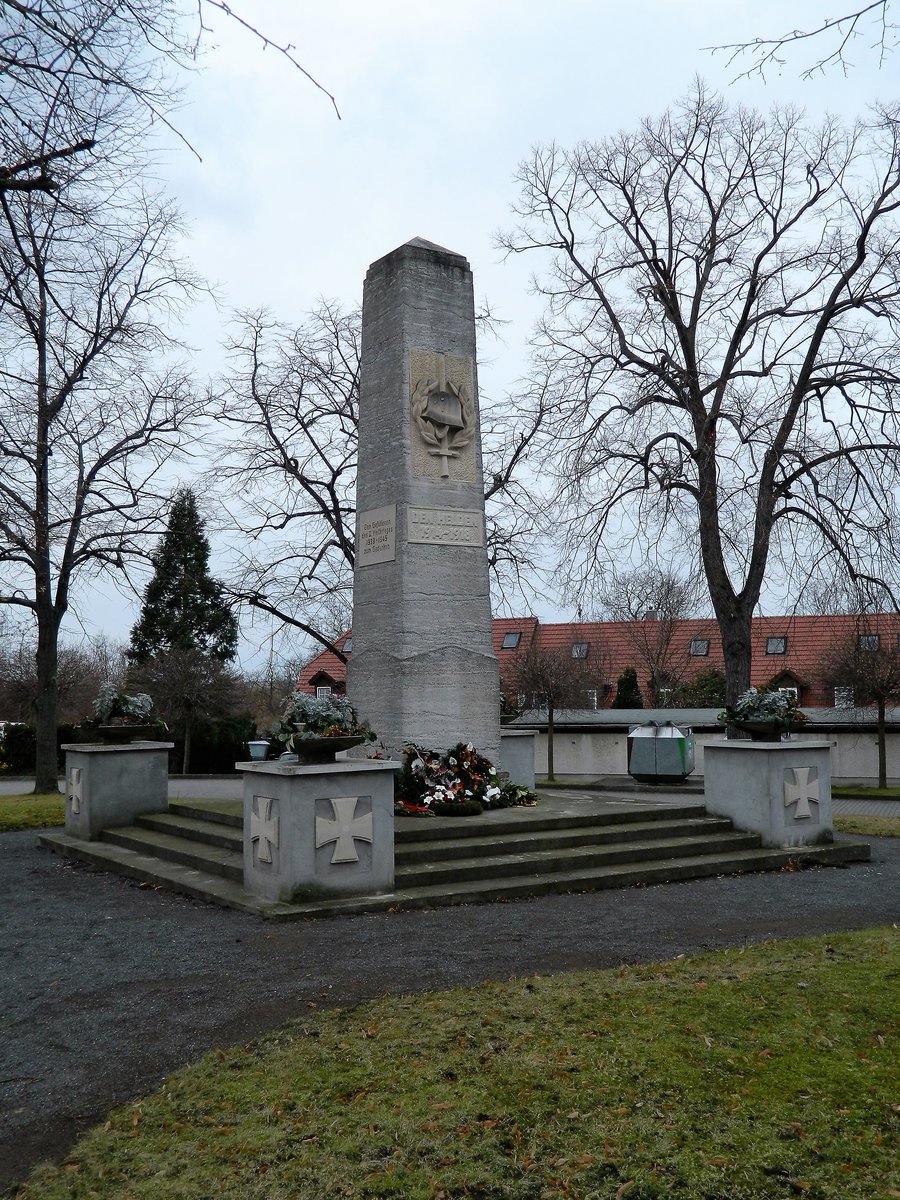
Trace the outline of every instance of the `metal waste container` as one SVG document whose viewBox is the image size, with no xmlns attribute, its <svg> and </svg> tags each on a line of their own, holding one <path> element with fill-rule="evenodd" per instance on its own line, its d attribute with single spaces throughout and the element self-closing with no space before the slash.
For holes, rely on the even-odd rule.
<svg viewBox="0 0 900 1200">
<path fill-rule="evenodd" d="M 680 728 L 669 722 L 644 724 L 630 728 L 627 740 L 628 773 L 639 782 L 654 784 L 679 784 L 694 770 L 694 740 L 691 728 Z"/>
</svg>

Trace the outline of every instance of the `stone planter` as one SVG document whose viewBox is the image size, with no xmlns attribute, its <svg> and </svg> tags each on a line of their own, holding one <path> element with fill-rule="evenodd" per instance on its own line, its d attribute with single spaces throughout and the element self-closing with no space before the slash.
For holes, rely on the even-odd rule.
<svg viewBox="0 0 900 1200">
<path fill-rule="evenodd" d="M 67 834 L 86 840 L 98 839 L 105 827 L 130 824 L 139 813 L 167 810 L 168 803 L 168 753 L 175 743 L 150 741 L 113 744 L 96 742 L 68 744 L 61 747 L 66 753 L 66 804 L 65 829 Z"/>
<path fill-rule="evenodd" d="M 804 723 L 776 717 L 763 720 L 744 720 L 731 722 L 735 727 L 743 732 L 749 733 L 752 741 L 763 742 L 772 742 L 779 741 L 783 734 L 795 733 L 804 730 Z"/>
<path fill-rule="evenodd" d="M 347 750 L 364 742 L 364 736 L 357 736 L 311 737 L 298 737 L 294 739 L 293 751 L 301 762 L 315 763 L 320 762 L 334 762 L 336 753 Z"/>
<path fill-rule="evenodd" d="M 277 762 L 247 762 L 235 764 L 244 777 L 244 887 L 269 900 L 286 902 L 391 893 L 394 883 L 393 797 L 395 773 L 401 764 L 383 759 L 302 765 Z"/>
<path fill-rule="evenodd" d="M 730 817 L 737 828 L 760 834 L 764 847 L 797 847 L 833 841 L 830 759 L 831 743 L 822 740 L 770 741 L 723 740 L 707 744 L 705 751 L 704 799 L 709 814 Z"/>
<path fill-rule="evenodd" d="M 153 724 L 132 724 L 125 723 L 95 726 L 78 726 L 76 735 L 79 744 L 127 744 L 133 741 L 142 741 L 153 740 L 157 733 L 157 726 Z"/>
</svg>

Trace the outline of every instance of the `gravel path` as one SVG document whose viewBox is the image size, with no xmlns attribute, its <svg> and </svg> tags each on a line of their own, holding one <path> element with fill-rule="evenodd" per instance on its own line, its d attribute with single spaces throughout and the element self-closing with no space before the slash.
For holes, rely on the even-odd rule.
<svg viewBox="0 0 900 1200">
<path fill-rule="evenodd" d="M 33 833 L 0 834 L 0 909 L 5 917 L 0 949 L 0 1190 L 42 1159 L 62 1157 L 80 1132 L 100 1119 L 108 1108 L 153 1090 L 167 1073 L 212 1048 L 249 1039 L 315 1007 L 346 1005 L 381 994 L 445 988 L 520 974 L 599 968 L 768 939 L 849 930 L 900 921 L 900 839 L 872 839 L 873 861 L 848 868 L 717 878 L 673 885 L 399 914 L 384 914 L 274 926 L 257 918 L 204 905 L 92 870 L 38 850 Z"/>
</svg>

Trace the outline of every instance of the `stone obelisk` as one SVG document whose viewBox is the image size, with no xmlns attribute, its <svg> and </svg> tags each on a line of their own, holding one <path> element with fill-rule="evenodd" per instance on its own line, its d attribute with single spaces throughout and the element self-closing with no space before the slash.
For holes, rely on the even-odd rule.
<svg viewBox="0 0 900 1200">
<path fill-rule="evenodd" d="M 348 696 L 393 755 L 407 742 L 442 751 L 459 741 L 470 742 L 497 764 L 500 744 L 498 663 L 493 655 L 477 388 L 473 280 L 466 258 L 417 237 L 371 265 L 364 285 L 360 392 L 356 548 L 353 614 L 353 652 L 348 668 Z"/>
</svg>

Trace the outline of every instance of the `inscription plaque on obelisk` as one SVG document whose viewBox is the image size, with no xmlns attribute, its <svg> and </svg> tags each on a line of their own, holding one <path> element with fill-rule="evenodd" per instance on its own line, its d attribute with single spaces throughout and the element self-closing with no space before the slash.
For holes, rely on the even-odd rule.
<svg viewBox="0 0 900 1200">
<path fill-rule="evenodd" d="M 496 763 L 499 757 L 499 678 L 491 643 L 491 619 L 477 390 L 473 284 L 468 262 L 461 256 L 417 237 L 371 265 L 364 286 L 360 387 L 356 551 L 353 614 L 353 654 L 348 666 L 348 695 L 394 755 L 408 742 L 442 750 L 459 741 L 470 742 Z"/>
</svg>

